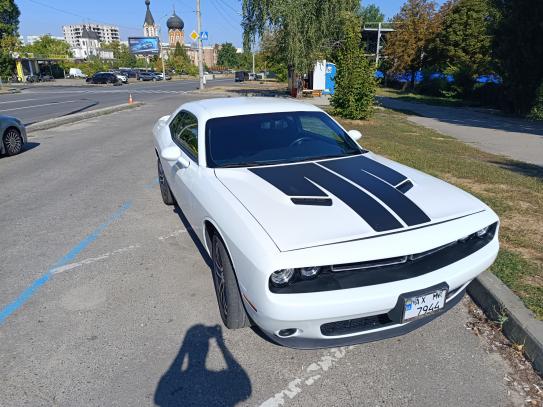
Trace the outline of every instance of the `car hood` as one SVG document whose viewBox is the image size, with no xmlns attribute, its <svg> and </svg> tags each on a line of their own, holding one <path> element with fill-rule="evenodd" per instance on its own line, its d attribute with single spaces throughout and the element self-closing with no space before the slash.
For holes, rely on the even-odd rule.
<svg viewBox="0 0 543 407">
<path fill-rule="evenodd" d="M 361 155 L 320 161 L 247 168 L 216 168 L 215 174 L 225 187 L 237 198 L 269 235 L 281 252 L 404 231 L 454 219 L 488 209 L 483 203 L 464 191 L 436 178 L 371 153 Z"/>
</svg>

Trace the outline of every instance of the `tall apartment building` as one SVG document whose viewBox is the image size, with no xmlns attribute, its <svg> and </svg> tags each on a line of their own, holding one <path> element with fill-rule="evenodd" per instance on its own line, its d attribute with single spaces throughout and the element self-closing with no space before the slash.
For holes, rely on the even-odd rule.
<svg viewBox="0 0 543 407">
<path fill-rule="evenodd" d="M 100 24 L 88 23 L 90 24 L 81 24 L 67 25 L 63 26 L 64 38 L 73 48 L 82 46 L 81 41 L 82 34 L 84 29 L 94 32 L 97 34 L 100 43 L 110 43 L 113 41 L 120 41 L 119 29 L 117 26 Z"/>
</svg>

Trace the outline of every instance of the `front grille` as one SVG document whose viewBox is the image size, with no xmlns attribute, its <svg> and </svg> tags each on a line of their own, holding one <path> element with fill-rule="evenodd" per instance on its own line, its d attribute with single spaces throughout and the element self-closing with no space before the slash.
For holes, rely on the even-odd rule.
<svg viewBox="0 0 543 407">
<path fill-rule="evenodd" d="M 319 292 L 369 286 L 388 283 L 403 280 L 420 276 L 450 265 L 478 251 L 492 241 L 497 229 L 497 222 L 489 227 L 489 231 L 481 238 L 477 237 L 475 233 L 463 239 L 420 253 L 397 257 L 364 262 L 335 265 L 324 267 L 317 277 L 309 280 L 303 279 L 300 275 L 296 274 L 287 285 L 278 287 L 269 282 L 269 288 L 272 293 L 282 294 Z"/>
</svg>

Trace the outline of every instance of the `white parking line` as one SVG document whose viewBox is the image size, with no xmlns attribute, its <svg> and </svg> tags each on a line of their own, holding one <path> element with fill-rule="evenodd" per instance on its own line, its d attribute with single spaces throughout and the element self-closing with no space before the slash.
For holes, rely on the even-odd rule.
<svg viewBox="0 0 543 407">
<path fill-rule="evenodd" d="M 285 405 L 287 401 L 292 399 L 302 392 L 307 387 L 311 386 L 319 380 L 320 380 L 324 372 L 326 372 L 335 365 L 345 356 L 347 351 L 352 349 L 356 346 L 350 346 L 348 347 L 332 348 L 316 362 L 312 363 L 306 368 L 304 373 L 301 377 L 295 378 L 288 383 L 286 387 L 259 405 L 262 407 L 276 407 Z"/>
<path fill-rule="evenodd" d="M 78 102 L 77 100 L 69 100 L 71 101 L 54 102 L 43 104 L 28 106 L 14 108 L 8 109 L 3 109 L 0 111 L 5 112 L 19 110 L 33 108 L 47 106 L 62 104 Z"/>
</svg>

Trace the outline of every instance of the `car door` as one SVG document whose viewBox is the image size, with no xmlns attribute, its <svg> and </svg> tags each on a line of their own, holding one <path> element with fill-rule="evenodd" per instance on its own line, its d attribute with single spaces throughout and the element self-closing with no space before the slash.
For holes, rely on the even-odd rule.
<svg viewBox="0 0 543 407">
<path fill-rule="evenodd" d="M 194 224 L 193 203 L 193 196 L 192 187 L 198 168 L 198 120 L 194 115 L 186 111 L 180 111 L 170 123 L 170 132 L 173 142 L 180 148 L 182 157 L 188 162 L 188 166 L 181 165 L 179 161 L 174 163 L 170 162 L 167 163 L 173 182 L 171 186 L 177 201 L 183 212 L 192 224 Z"/>
</svg>

